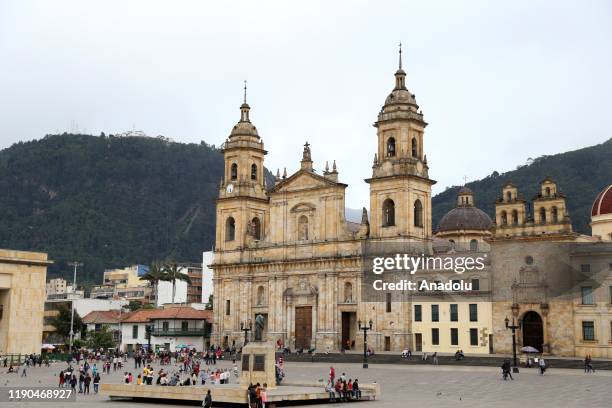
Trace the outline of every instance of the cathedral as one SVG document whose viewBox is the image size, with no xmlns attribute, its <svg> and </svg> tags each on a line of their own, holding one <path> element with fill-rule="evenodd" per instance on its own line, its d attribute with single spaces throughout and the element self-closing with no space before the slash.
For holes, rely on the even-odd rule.
<svg viewBox="0 0 612 408">
<path fill-rule="evenodd" d="M 370 216 L 364 207 L 361 224 L 345 220 L 345 184 L 341 183 L 335 162 L 320 174 L 314 171 L 309 144 L 305 144 L 299 170 L 293 174 L 277 174 L 274 186 L 266 186 L 264 175 L 265 146 L 250 117 L 250 108 L 245 99 L 240 108 L 240 117 L 223 146 L 226 173 L 220 185 L 216 214 L 216 244 L 213 271 L 215 322 L 213 340 L 219 344 L 242 344 L 242 328 L 260 314 L 265 317 L 267 339 L 295 348 L 339 349 L 356 347 L 359 321 L 374 321 L 374 337 L 394 350 L 407 347 L 410 330 L 410 305 L 404 301 L 389 308 L 384 304 L 359 302 L 364 241 L 389 242 L 432 241 L 431 186 L 436 182 L 430 178 L 424 144 L 426 123 L 413 94 L 406 88 L 406 74 L 401 67 L 401 52 L 393 89 L 386 99 L 375 124 L 378 141 L 370 177 L 365 180 L 370 186 Z"/>
<path fill-rule="evenodd" d="M 432 224 L 431 189 L 435 181 L 430 178 L 425 146 L 425 120 L 413 94 L 408 90 L 400 52 L 399 67 L 395 73 L 394 86 L 384 102 L 375 123 L 377 142 L 370 176 L 365 181 L 370 187 L 369 211 L 364 207 L 360 224 L 345 219 L 345 189 L 334 161 L 319 174 L 314 170 L 309 143 L 305 143 L 298 171 L 292 174 L 277 172 L 273 186 L 266 185 L 264 162 L 267 150 L 251 118 L 246 96 L 240 108 L 240 118 L 222 147 L 225 168 L 216 209 L 216 241 L 213 264 L 214 305 L 213 344 L 241 347 L 247 332 L 259 314 L 264 317 L 265 340 L 293 349 L 316 350 L 362 349 L 363 343 L 360 326 L 369 325 L 368 346 L 374 350 L 397 351 L 401 350 L 479 353 L 510 352 L 510 335 L 503 323 L 507 317 L 520 321 L 519 345 L 532 345 L 547 353 L 562 355 L 612 355 L 612 313 L 592 306 L 612 303 L 612 267 L 596 282 L 564 279 L 593 251 L 606 255 L 598 261 L 603 269 L 612 253 L 612 188 L 603 191 L 593 208 L 593 237 L 573 233 L 563 194 L 551 178 L 543 180 L 531 211 L 515 185 L 508 182 L 501 190 L 493 219 L 476 207 L 476 196 L 466 185 L 459 191 L 456 207 L 443 217 L 435 228 Z M 483 270 L 462 274 L 461 279 L 470 283 L 472 290 L 457 297 L 440 292 L 402 294 L 381 293 L 379 298 L 367 297 L 364 277 L 370 253 L 378 251 L 441 254 L 452 257 L 467 253 L 486 257 Z M 427 271 L 435 282 L 453 282 L 458 278 L 451 271 Z M 578 242 L 596 246 L 590 249 L 574 247 Z M 553 282 L 564 282 L 562 287 L 548 284 Z M 420 270 L 414 278 L 425 278 Z"/>
</svg>

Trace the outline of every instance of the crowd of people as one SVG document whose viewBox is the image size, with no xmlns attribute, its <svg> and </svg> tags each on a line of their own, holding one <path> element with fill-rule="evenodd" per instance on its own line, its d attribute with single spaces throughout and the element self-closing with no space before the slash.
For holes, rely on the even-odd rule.
<svg viewBox="0 0 612 408">
<path fill-rule="evenodd" d="M 46 355 L 40 354 L 31 354 L 24 356 L 23 363 L 10 361 L 9 360 L 8 356 L 0 356 L 0 362 L 4 368 L 7 368 L 7 373 L 19 373 L 20 371 L 22 377 L 27 377 L 27 371 L 29 367 L 42 367 L 43 363 L 47 367 L 51 366 Z"/>
</svg>

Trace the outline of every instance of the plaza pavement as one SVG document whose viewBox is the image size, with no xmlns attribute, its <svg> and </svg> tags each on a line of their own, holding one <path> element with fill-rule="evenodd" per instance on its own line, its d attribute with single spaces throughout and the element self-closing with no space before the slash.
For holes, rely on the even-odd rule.
<svg viewBox="0 0 612 408">
<path fill-rule="evenodd" d="M 566 369 L 551 369 L 543 376 L 538 375 L 537 369 L 521 369 L 513 381 L 501 381 L 501 369 L 493 367 L 465 367 L 422 365 L 383 365 L 371 364 L 369 369 L 363 369 L 359 363 L 334 364 L 337 377 L 344 371 L 348 378 L 358 378 L 361 383 L 377 382 L 381 384 L 382 397 L 375 401 L 358 403 L 361 408 L 410 407 L 516 407 L 520 408 L 533 407 L 612 407 L 612 371 L 599 371 L 594 374 L 584 374 L 582 370 Z M 161 408 L 159 403 L 137 403 L 122 401 L 110 401 L 105 395 L 92 395 L 86 396 L 79 395 L 76 402 L 18 403 L 0 403 L 0 408 L 39 407 L 62 407 L 115 408 Z M 3 367 L 0 372 L 0 387 L 11 386 L 57 386 L 57 375 L 66 363 L 54 363 L 51 367 L 29 368 L 27 379 L 15 374 L 7 374 Z M 330 365 L 322 363 L 288 362 L 286 366 L 287 381 L 309 381 L 326 380 Z M 122 383 L 123 370 L 102 376 L 102 383 Z M 232 368 L 231 362 L 221 360 L 216 367 Z M 133 362 L 128 362 L 127 369 L 137 376 L 137 370 L 133 369 Z M 317 405 L 339 407 L 346 403 Z M 157 371 L 160 366 L 153 366 Z"/>
</svg>

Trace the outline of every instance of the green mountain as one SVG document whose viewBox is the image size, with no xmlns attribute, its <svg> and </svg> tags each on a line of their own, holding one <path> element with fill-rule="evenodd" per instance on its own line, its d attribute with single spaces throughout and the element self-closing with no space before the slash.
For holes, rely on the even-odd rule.
<svg viewBox="0 0 612 408">
<path fill-rule="evenodd" d="M 475 204 L 493 218 L 495 199 L 501 195 L 501 188 L 506 182 L 511 181 L 519 187 L 519 193 L 523 194 L 526 200 L 531 200 L 536 194 L 539 188 L 539 183 L 547 176 L 551 176 L 557 183 L 561 192 L 566 193 L 566 201 L 574 230 L 581 233 L 590 234 L 590 213 L 592 204 L 599 192 L 612 183 L 612 139 L 601 144 L 577 150 L 554 155 L 544 156 L 531 160 L 526 165 L 520 166 L 515 170 L 500 174 L 496 171 L 486 178 L 466 184 L 475 193 Z M 456 186 L 448 189 L 432 198 L 432 214 L 435 227 L 442 216 L 455 206 L 457 193 L 460 187 Z"/>
<path fill-rule="evenodd" d="M 215 218 L 215 201 L 223 171 L 223 159 L 219 150 L 209 145 L 176 143 L 163 138 L 123 137 L 63 134 L 47 136 L 40 140 L 18 143 L 0 152 L 0 247 L 48 252 L 55 263 L 49 270 L 49 276 L 72 276 L 67 262 L 77 260 L 85 263 L 78 280 L 88 285 L 100 282 L 103 269 L 139 263 L 148 264 L 153 260 L 171 258 L 181 261 L 201 262 L 201 251 L 211 249 L 214 242 Z M 495 172 L 486 178 L 467 184 L 476 193 L 476 204 L 491 215 L 502 185 L 510 179 L 528 199 L 534 196 L 539 182 L 549 175 L 555 179 L 566 196 L 575 230 L 588 233 L 591 205 L 597 193 L 612 182 L 612 139 L 603 144 L 557 155 L 540 157 L 514 171 L 501 174 Z M 433 198 L 434 225 L 455 203 L 458 187 L 452 187 Z M 265 172 L 270 186 L 273 181 L 272 174 Z"/>
<path fill-rule="evenodd" d="M 126 266 L 135 263 L 148 264 L 151 260 L 171 258 L 181 261 L 201 262 L 202 251 L 211 249 L 214 242 L 215 218 L 215 201 L 223 171 L 223 157 L 219 150 L 204 143 L 198 144 L 175 143 L 163 138 L 123 137 L 64 134 L 47 136 L 40 140 L 16 144 L 0 152 L 0 230 L 0 247 L 48 252 L 55 263 L 49 270 L 49 276 L 71 275 L 66 263 L 75 259 L 84 263 L 83 273 L 79 273 L 81 283 L 100 283 L 102 271 L 107 268 Z"/>
</svg>

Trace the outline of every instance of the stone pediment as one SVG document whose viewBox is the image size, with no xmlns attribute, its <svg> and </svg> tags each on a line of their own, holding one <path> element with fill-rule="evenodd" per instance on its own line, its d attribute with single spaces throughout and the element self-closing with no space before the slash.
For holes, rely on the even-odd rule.
<svg viewBox="0 0 612 408">
<path fill-rule="evenodd" d="M 335 186 L 347 187 L 345 184 L 336 182 L 312 172 L 303 170 L 299 170 L 299 171 L 275 185 L 270 191 L 270 193 L 285 192 L 289 192 L 312 189 L 323 188 L 327 188 Z"/>
</svg>

